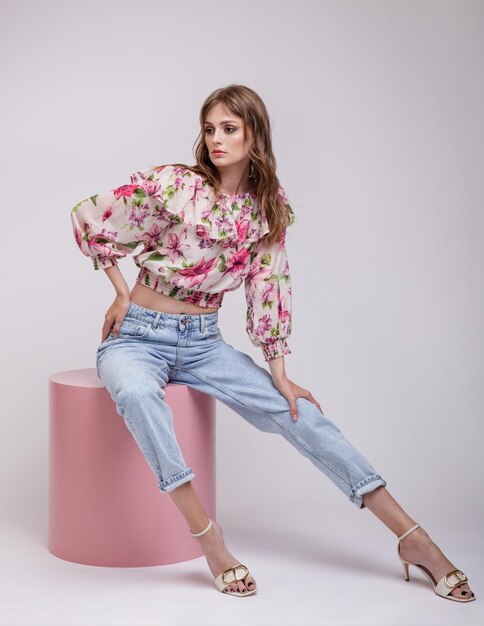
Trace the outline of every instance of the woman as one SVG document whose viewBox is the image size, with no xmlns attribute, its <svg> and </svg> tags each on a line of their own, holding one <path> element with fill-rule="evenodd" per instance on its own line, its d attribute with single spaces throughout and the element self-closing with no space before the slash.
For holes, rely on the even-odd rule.
<svg viewBox="0 0 484 626">
<path fill-rule="evenodd" d="M 103 268 L 116 289 L 116 298 L 106 313 L 97 358 L 97 371 L 159 482 L 159 489 L 172 497 L 202 547 L 218 589 L 240 597 L 257 591 L 255 578 L 225 547 L 221 527 L 208 517 L 191 482 L 196 474 L 186 465 L 174 434 L 171 410 L 164 401 L 166 382 L 190 385 L 219 399 L 260 430 L 280 434 L 334 483 L 358 508 L 369 508 L 398 538 L 398 554 L 408 581 L 408 564 L 414 564 L 429 578 L 438 596 L 458 601 L 475 600 L 464 574 L 455 568 L 426 533 L 386 491 L 386 481 L 346 439 L 338 427 L 326 417 L 312 394 L 286 377 L 284 357 L 291 353 L 287 340 L 291 331 L 291 281 L 285 245 L 286 230 L 296 219 L 276 173 L 268 114 L 260 97 L 250 87 L 231 85 L 214 91 L 203 104 L 200 114 L 201 131 L 196 146 L 196 165 L 172 164 L 153 167 L 131 175 L 131 183 L 81 201 L 71 212 L 74 233 L 80 250 L 92 259 L 95 269 Z M 247 332 L 253 344 L 261 348 L 271 373 L 225 342 L 218 327 L 218 313 L 224 293 L 238 288 L 244 282 L 247 304 Z M 141 271 L 131 292 L 120 271 L 117 262 L 142 244 L 144 249 L 133 258 Z"/>
</svg>

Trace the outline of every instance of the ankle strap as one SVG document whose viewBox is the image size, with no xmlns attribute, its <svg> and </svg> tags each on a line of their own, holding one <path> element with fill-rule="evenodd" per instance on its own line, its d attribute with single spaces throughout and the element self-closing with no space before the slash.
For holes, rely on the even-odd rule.
<svg viewBox="0 0 484 626">
<path fill-rule="evenodd" d="M 400 536 L 398 538 L 399 541 L 406 537 L 408 535 L 420 526 L 421 525 L 417 523 L 411 528 L 405 532 Z"/>
<path fill-rule="evenodd" d="M 200 532 L 196 533 L 194 533 L 191 531 L 190 531 L 193 537 L 198 537 L 204 534 L 209 530 L 212 525 L 212 521 L 210 518 L 209 523 L 205 529 Z"/>
</svg>

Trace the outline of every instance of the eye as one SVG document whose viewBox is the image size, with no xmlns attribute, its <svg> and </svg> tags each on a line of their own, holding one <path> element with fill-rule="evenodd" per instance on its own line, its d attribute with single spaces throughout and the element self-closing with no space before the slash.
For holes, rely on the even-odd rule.
<svg viewBox="0 0 484 626">
<path fill-rule="evenodd" d="M 227 130 L 234 131 L 235 133 L 236 128 L 227 126 L 225 130 Z M 206 127 L 205 129 L 205 133 L 208 133 L 213 130 L 212 129 L 211 127 Z"/>
</svg>

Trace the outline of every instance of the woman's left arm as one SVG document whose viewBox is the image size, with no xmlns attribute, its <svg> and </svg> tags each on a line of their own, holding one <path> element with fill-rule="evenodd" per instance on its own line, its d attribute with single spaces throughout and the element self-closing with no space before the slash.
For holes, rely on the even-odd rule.
<svg viewBox="0 0 484 626">
<path fill-rule="evenodd" d="M 265 360 L 269 363 L 274 385 L 289 402 L 292 419 L 296 421 L 297 417 L 296 397 L 303 397 L 311 401 L 322 411 L 320 405 L 312 396 L 310 392 L 289 380 L 285 371 L 284 356 L 291 353 L 288 343 L 292 324 L 292 294 L 290 270 L 285 243 L 287 227 L 281 233 L 280 239 L 270 246 L 260 243 L 252 253 L 250 270 L 245 282 L 245 290 L 247 302 L 246 330 L 253 344 L 262 348 Z M 290 212 L 290 224 L 294 223 L 295 217 L 282 186 L 280 192 Z"/>
</svg>

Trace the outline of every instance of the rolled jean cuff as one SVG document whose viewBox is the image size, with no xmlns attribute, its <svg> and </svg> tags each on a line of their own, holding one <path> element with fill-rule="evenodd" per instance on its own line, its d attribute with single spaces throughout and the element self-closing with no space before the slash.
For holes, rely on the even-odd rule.
<svg viewBox="0 0 484 626">
<path fill-rule="evenodd" d="M 366 508 L 366 506 L 364 505 L 362 496 L 367 493 L 371 492 L 380 486 L 386 486 L 387 482 L 382 478 L 380 474 L 374 474 L 357 483 L 351 490 L 350 500 L 359 508 Z"/>
<path fill-rule="evenodd" d="M 159 482 L 158 487 L 163 492 L 169 492 L 173 490 L 183 484 L 195 478 L 195 474 L 190 466 L 183 471 L 163 481 Z"/>
</svg>

